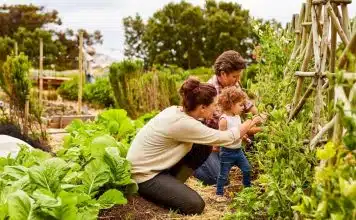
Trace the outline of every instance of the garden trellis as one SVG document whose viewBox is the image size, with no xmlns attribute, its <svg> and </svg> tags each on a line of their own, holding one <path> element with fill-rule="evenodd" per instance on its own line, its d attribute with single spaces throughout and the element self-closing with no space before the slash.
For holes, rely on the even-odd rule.
<svg viewBox="0 0 356 220">
<path fill-rule="evenodd" d="M 290 113 L 288 120 L 289 121 L 296 117 L 303 107 L 309 97 L 315 92 L 315 99 L 312 122 L 312 128 L 310 146 L 314 148 L 323 135 L 329 130 L 334 128 L 333 135 L 333 142 L 340 143 L 342 132 L 339 113 L 334 111 L 330 117 L 330 121 L 323 127 L 319 129 L 321 121 L 320 116 L 323 106 L 323 94 L 327 88 L 330 91 L 328 103 L 334 102 L 334 110 L 339 100 L 343 103 L 343 110 L 347 116 L 355 117 L 355 113 L 352 110 L 352 103 L 356 90 L 356 82 L 355 61 L 350 58 L 356 54 L 356 27 L 351 28 L 348 12 L 348 5 L 353 2 L 350 0 L 307 0 L 307 2 L 302 4 L 300 13 L 293 16 L 292 23 L 288 25 L 289 31 L 294 30 L 296 36 L 293 50 L 289 63 L 301 61 L 300 71 L 295 72 L 297 83 Z M 345 47 L 340 57 L 336 61 L 337 37 L 338 35 Z M 303 85 L 305 77 L 312 77 L 312 81 L 302 95 L 303 89 Z M 350 81 L 353 83 L 347 98 L 344 86 L 344 81 Z M 314 57 L 314 66 L 309 70 L 309 65 Z M 289 71 L 287 67 L 284 72 L 285 76 Z M 335 83 L 331 83 L 335 79 Z"/>
</svg>

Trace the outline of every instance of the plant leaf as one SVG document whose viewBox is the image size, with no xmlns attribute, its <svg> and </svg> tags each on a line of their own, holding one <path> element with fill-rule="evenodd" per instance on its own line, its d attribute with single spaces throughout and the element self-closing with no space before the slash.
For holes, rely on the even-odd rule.
<svg viewBox="0 0 356 220">
<path fill-rule="evenodd" d="M 110 172 L 107 165 L 103 162 L 98 159 L 95 159 L 87 165 L 86 164 L 85 170 L 82 176 L 81 177 L 83 184 L 83 188 L 84 192 L 93 197 L 97 194 L 97 190 L 105 184 L 110 180 Z"/>
<path fill-rule="evenodd" d="M 113 205 L 118 204 L 120 205 L 127 204 L 127 200 L 124 196 L 123 193 L 116 189 L 111 189 L 107 191 L 104 194 L 99 197 L 98 201 L 101 205 L 101 208 L 106 209 L 111 208 Z"/>
</svg>

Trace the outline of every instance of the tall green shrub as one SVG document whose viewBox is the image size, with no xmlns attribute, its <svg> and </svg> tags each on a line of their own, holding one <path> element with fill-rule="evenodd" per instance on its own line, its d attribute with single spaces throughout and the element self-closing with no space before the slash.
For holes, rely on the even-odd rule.
<svg viewBox="0 0 356 220">
<path fill-rule="evenodd" d="M 174 78 L 172 75 L 166 72 L 143 72 L 143 63 L 139 61 L 124 60 L 126 61 L 112 64 L 110 68 L 110 82 L 114 92 L 115 99 L 119 107 L 125 109 L 130 117 L 136 118 L 144 113 L 165 108 L 173 104 L 178 104 L 179 98 Z"/>
</svg>

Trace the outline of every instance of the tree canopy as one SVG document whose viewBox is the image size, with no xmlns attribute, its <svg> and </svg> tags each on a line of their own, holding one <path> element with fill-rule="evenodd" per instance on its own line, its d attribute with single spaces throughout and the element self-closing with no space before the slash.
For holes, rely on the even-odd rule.
<svg viewBox="0 0 356 220">
<path fill-rule="evenodd" d="M 249 56 L 253 46 L 254 39 L 251 34 L 249 11 L 241 8 L 241 5 L 231 2 L 217 2 L 213 0 L 207 0 L 203 7 L 193 5 L 184 1 L 177 3 L 170 3 L 155 12 L 145 23 L 138 13 L 135 17 L 130 16 L 123 19 L 125 31 L 125 55 L 130 58 L 137 58 L 144 59 L 148 65 L 157 64 L 172 64 L 187 68 L 194 68 L 200 66 L 207 66 L 211 65 L 219 54 L 226 50 L 234 50 L 239 51 L 244 57 Z"/>
<path fill-rule="evenodd" d="M 39 50 L 40 38 L 42 38 L 44 46 L 44 67 L 47 68 L 51 65 L 54 64 L 57 70 L 73 69 L 78 68 L 78 63 L 77 58 L 79 51 L 78 47 L 79 43 L 79 31 L 83 31 L 84 41 L 86 45 L 102 44 L 103 40 L 100 31 L 95 31 L 94 33 L 90 33 L 83 29 L 76 32 L 70 29 L 55 31 L 50 29 L 50 25 L 61 25 L 62 23 L 57 10 L 46 12 L 43 6 L 29 5 L 4 5 L 0 6 L 0 64 L 6 60 L 6 55 L 9 55 L 14 49 L 16 41 L 18 45 L 18 51 L 26 54 L 35 67 L 38 66 L 39 58 Z"/>
</svg>

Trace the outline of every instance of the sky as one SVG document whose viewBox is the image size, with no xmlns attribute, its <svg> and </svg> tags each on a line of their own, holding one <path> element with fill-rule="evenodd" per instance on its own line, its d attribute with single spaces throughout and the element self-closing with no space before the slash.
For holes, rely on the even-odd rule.
<svg viewBox="0 0 356 220">
<path fill-rule="evenodd" d="M 89 31 L 99 30 L 103 33 L 104 44 L 97 48 L 97 51 L 105 54 L 117 59 L 123 58 L 124 40 L 124 32 L 122 22 L 122 18 L 129 16 L 133 16 L 137 13 L 141 15 L 144 19 L 148 19 L 157 10 L 161 8 L 166 4 L 170 2 L 180 2 L 180 0 L 91 0 L 0 0 L 0 4 L 31 4 L 45 6 L 46 10 L 51 10 L 56 9 L 63 23 L 63 28 L 69 28 L 74 29 L 83 28 Z M 234 0 L 243 7 L 242 8 L 249 10 L 251 16 L 258 18 L 269 19 L 273 18 L 285 24 L 290 21 L 294 13 L 299 13 L 301 4 L 307 0 Z M 349 4 L 349 13 L 350 17 L 356 16 L 356 3 Z M 185 0 L 195 5 L 204 5 L 205 0 Z"/>
</svg>

